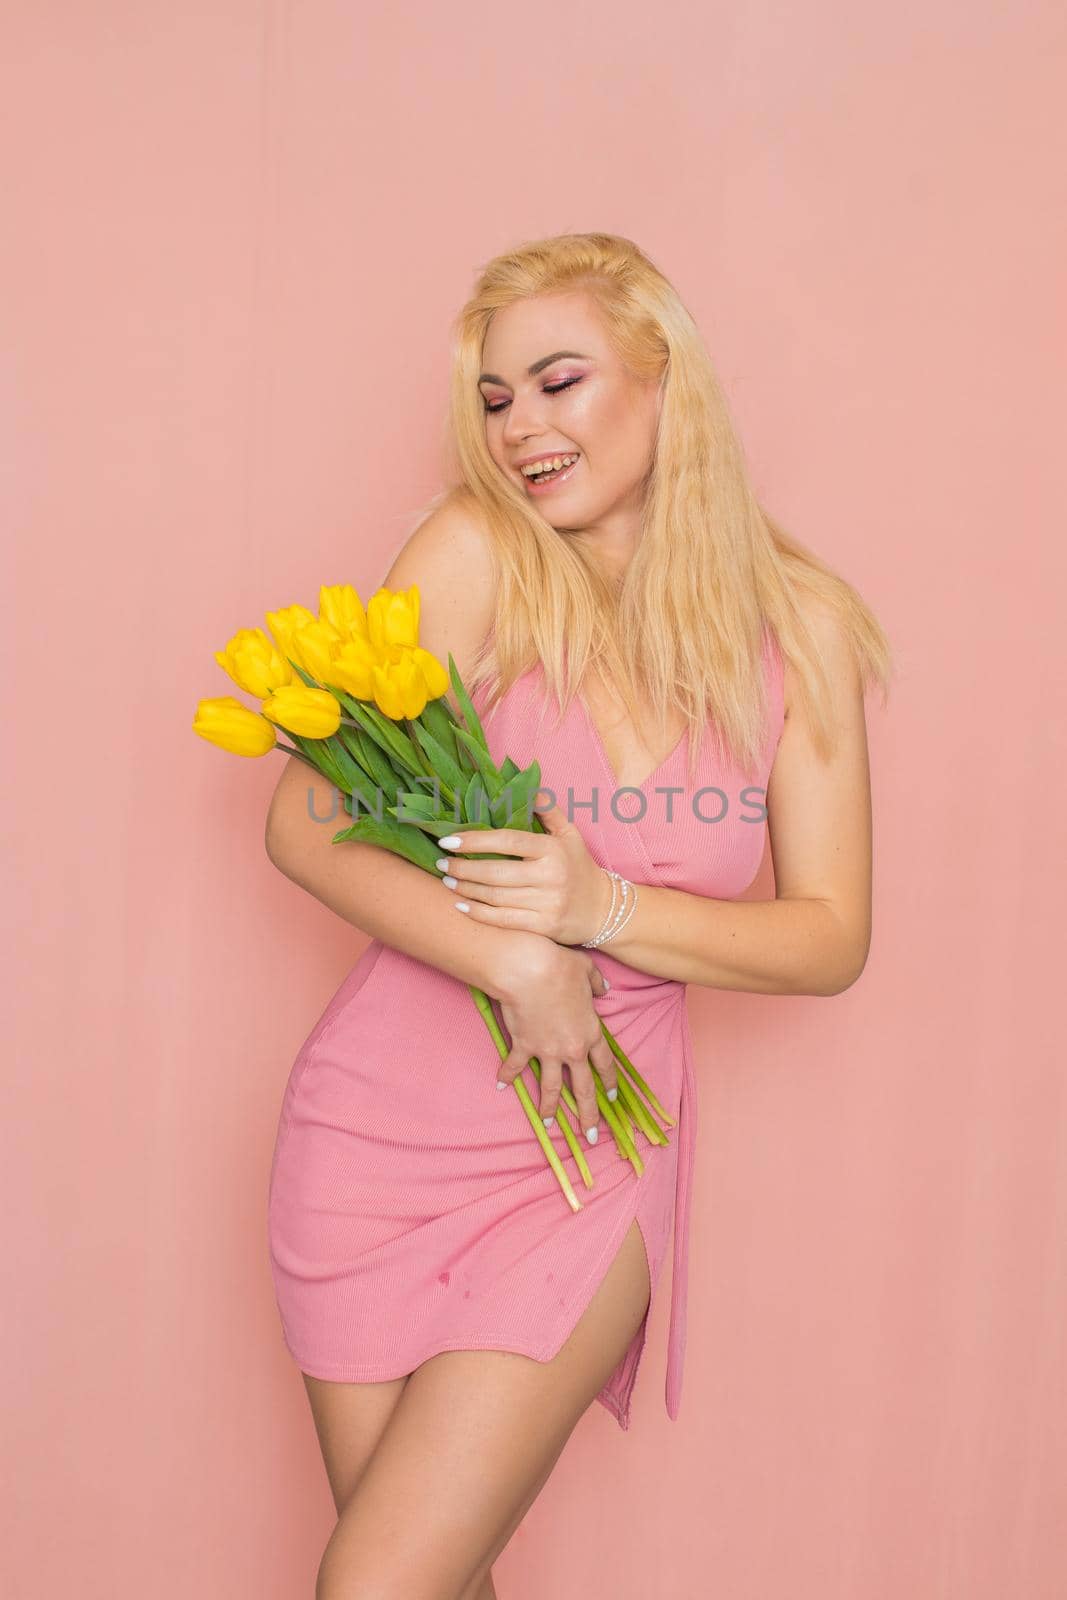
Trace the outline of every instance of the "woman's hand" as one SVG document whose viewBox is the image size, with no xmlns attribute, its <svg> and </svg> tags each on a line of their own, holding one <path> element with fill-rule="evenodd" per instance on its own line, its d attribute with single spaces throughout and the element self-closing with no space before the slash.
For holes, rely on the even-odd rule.
<svg viewBox="0 0 1067 1600">
<path fill-rule="evenodd" d="M 457 906 L 478 921 L 503 928 L 539 933 L 563 946 L 579 945 L 594 937 L 602 926 L 611 904 L 611 879 L 591 857 L 580 832 L 553 803 L 545 810 L 536 812 L 549 832 L 541 834 L 515 829 L 469 829 L 439 840 L 441 847 L 461 854 L 442 858 L 446 889 L 457 897 Z M 464 860 L 462 851 L 500 853 L 521 858 L 517 860 Z"/>
<path fill-rule="evenodd" d="M 610 987 L 593 959 L 584 952 L 566 949 L 544 939 L 530 942 L 512 966 L 513 976 L 499 985 L 505 992 L 498 997 L 510 1044 L 509 1054 L 500 1062 L 497 1083 L 510 1085 L 533 1056 L 541 1066 L 538 1108 L 546 1123 L 554 1118 L 561 1095 L 563 1064 L 568 1065 L 572 1090 L 578 1105 L 581 1127 L 590 1143 L 596 1143 L 599 1117 L 593 1075 L 587 1057 L 591 1057 L 609 1099 L 616 1098 L 617 1081 L 615 1058 L 604 1036 L 592 1000 Z"/>
</svg>

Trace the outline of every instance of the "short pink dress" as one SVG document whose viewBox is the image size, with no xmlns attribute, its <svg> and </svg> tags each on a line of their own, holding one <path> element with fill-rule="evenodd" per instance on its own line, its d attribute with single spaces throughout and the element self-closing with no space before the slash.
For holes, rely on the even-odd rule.
<svg viewBox="0 0 1067 1600">
<path fill-rule="evenodd" d="M 585 1188 L 558 1124 L 549 1131 L 583 1208 L 571 1211 L 515 1092 L 495 1089 L 500 1058 L 464 982 L 375 939 L 334 994 L 297 1054 L 285 1088 L 269 1181 L 269 1257 L 285 1345 L 303 1373 L 346 1382 L 394 1380 L 439 1352 L 460 1349 L 508 1350 L 546 1363 L 573 1331 L 636 1218 L 645 1247 L 654 1297 L 674 1221 L 672 1289 L 665 1391 L 667 1415 L 678 1417 L 685 1347 L 689 1222 L 697 1101 L 685 984 L 636 970 L 613 955 L 610 944 L 588 951 L 612 985 L 594 1006 L 677 1123 L 662 1147 L 634 1134 L 645 1168 L 639 1179 L 601 1118 L 599 1143 L 584 1150 L 596 1183 Z M 578 827 L 594 860 L 636 882 L 730 900 L 750 885 L 762 861 L 766 831 L 765 788 L 783 725 L 782 659 L 768 630 L 763 646 L 769 713 L 760 769 L 747 777 L 719 763 L 709 728 L 693 788 L 686 781 L 687 735 L 639 788 L 619 789 L 583 700 L 575 697 L 558 732 L 540 664 L 516 681 L 484 719 L 494 760 L 540 761 L 543 784 Z M 648 1314 L 598 1398 L 625 1430 L 647 1331 Z M 523 1075 L 536 1106 L 538 1082 L 528 1067 Z"/>
</svg>

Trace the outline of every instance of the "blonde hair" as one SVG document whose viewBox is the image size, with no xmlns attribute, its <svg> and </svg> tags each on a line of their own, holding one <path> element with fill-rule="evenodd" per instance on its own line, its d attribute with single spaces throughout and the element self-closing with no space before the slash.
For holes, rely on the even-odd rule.
<svg viewBox="0 0 1067 1600">
<path fill-rule="evenodd" d="M 823 602 L 841 621 L 865 690 L 875 680 L 887 695 L 891 668 L 888 639 L 857 591 L 782 529 L 758 504 L 729 410 L 700 332 L 672 285 L 631 240 L 606 233 L 580 233 L 528 242 L 489 261 L 454 323 L 449 422 L 451 483 L 435 500 L 458 499 L 481 516 L 496 556 L 499 581 L 496 621 L 478 656 L 466 687 L 487 686 L 489 708 L 537 659 L 564 712 L 591 666 L 617 692 L 638 729 L 643 726 L 642 703 L 679 709 L 689 728 L 690 779 L 710 719 L 722 753 L 745 772 L 754 771 L 765 740 L 766 704 L 761 649 L 765 629 L 796 670 L 801 700 L 817 748 L 827 755 L 833 747 L 828 714 L 828 681 L 818 644 L 796 604 L 800 590 Z M 591 295 L 619 360 L 637 379 L 659 379 L 663 398 L 639 541 L 625 573 L 617 579 L 601 569 L 592 548 L 559 534 L 489 455 L 479 382 L 484 336 L 497 309 L 531 296 L 576 291 Z"/>
</svg>

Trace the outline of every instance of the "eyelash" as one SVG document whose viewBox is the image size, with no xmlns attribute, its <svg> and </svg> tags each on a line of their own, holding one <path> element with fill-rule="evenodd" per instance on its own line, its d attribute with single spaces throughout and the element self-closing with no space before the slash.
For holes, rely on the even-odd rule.
<svg viewBox="0 0 1067 1600">
<path fill-rule="evenodd" d="M 582 381 L 581 378 L 576 377 L 569 380 L 566 380 L 555 386 L 545 386 L 544 390 L 545 394 L 558 394 Z M 509 402 L 503 401 L 493 405 L 486 403 L 484 407 L 486 414 L 492 414 L 503 409 Z"/>
</svg>

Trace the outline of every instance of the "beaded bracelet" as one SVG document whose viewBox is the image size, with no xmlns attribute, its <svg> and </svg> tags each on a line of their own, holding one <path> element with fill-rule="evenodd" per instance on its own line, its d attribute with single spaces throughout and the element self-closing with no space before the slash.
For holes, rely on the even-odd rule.
<svg viewBox="0 0 1067 1600">
<path fill-rule="evenodd" d="M 626 925 L 636 908 L 638 891 L 636 885 L 610 869 L 602 868 L 612 881 L 612 895 L 611 904 L 604 923 L 593 940 L 582 941 L 583 947 L 599 947 L 617 934 Z M 617 886 L 621 886 L 622 902 L 616 914 Z M 632 890 L 632 901 L 629 899 Z"/>
</svg>

